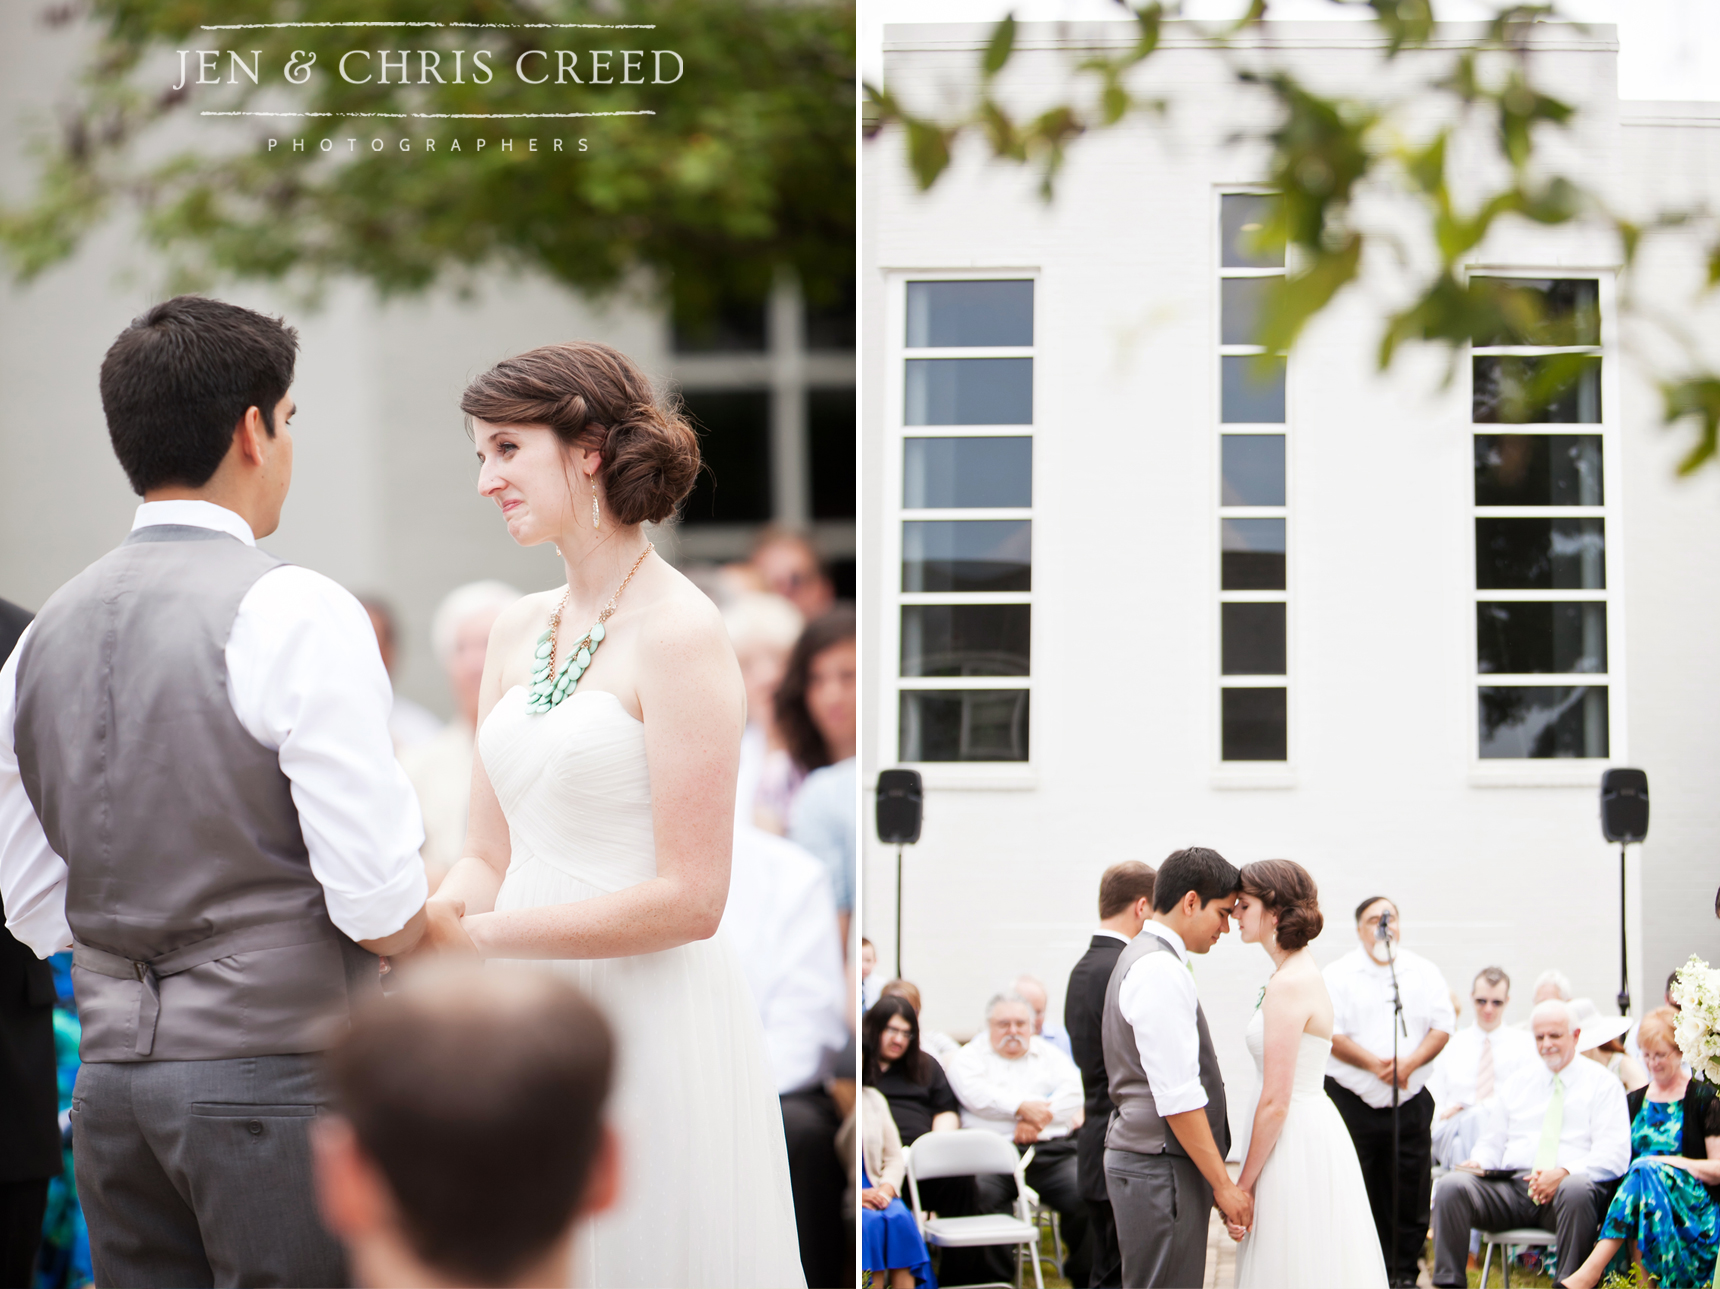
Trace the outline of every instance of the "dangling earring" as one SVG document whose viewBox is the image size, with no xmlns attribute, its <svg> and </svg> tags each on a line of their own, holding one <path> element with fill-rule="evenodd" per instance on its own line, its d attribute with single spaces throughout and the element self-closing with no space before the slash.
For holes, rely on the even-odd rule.
<svg viewBox="0 0 1720 1289">
<path fill-rule="evenodd" d="M 592 494 L 592 521 L 594 529 L 599 528 L 599 507 L 596 484 L 594 478 L 591 482 Z"/>
</svg>

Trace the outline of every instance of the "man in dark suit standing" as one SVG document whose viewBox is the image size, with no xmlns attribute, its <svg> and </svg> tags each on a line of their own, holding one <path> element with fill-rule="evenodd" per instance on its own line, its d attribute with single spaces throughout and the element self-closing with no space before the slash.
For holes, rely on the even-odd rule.
<svg viewBox="0 0 1720 1289">
<path fill-rule="evenodd" d="M 39 1243 L 49 1180 L 62 1171 L 52 1013 L 55 991 L 51 967 L 5 931 L 0 917 L 0 1286 L 24 1286 L 33 1283 L 33 1267 Z M 27 611 L 0 598 L 0 663 L 9 656 L 32 617 Z"/>
<path fill-rule="evenodd" d="M 1103 1164 L 1105 1133 L 1112 1110 L 1101 1038 L 1102 1013 L 1109 979 L 1122 950 L 1140 931 L 1151 910 L 1156 870 L 1142 862 L 1126 861 L 1107 868 L 1101 879 L 1099 894 L 1100 922 L 1087 951 L 1070 973 L 1063 1017 L 1085 1092 L 1085 1119 L 1077 1137 L 1077 1175 L 1081 1194 L 1091 1214 L 1092 1254 L 1091 1285 L 1103 1289 L 1121 1286 L 1121 1260 Z"/>
</svg>

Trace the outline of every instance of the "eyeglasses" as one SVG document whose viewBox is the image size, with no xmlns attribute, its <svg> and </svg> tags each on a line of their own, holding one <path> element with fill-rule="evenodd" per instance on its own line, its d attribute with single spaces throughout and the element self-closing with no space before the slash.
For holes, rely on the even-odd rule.
<svg viewBox="0 0 1720 1289">
<path fill-rule="evenodd" d="M 884 1029 L 883 1033 L 904 1039 L 911 1038 L 913 1033 L 913 1029 L 903 1026 L 891 1025 L 887 1025 Z"/>
</svg>

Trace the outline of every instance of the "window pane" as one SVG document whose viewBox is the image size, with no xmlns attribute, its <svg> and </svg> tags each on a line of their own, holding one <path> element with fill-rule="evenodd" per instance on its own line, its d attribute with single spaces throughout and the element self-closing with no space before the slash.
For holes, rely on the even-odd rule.
<svg viewBox="0 0 1720 1289">
<path fill-rule="evenodd" d="M 1271 217 L 1278 197 L 1262 194 L 1235 194 L 1221 196 L 1221 264 L 1225 267 L 1281 267 L 1285 265 L 1284 247 L 1256 249 L 1252 241 Z"/>
<path fill-rule="evenodd" d="M 1031 521 L 910 521 L 903 524 L 903 592 L 976 592 L 1027 591 L 1031 589 Z"/>
<path fill-rule="evenodd" d="M 761 390 L 688 390 L 683 393 L 685 408 L 699 430 L 700 450 L 706 468 L 699 471 L 693 490 L 683 508 L 683 521 L 689 524 L 720 522 L 767 522 L 772 516 L 770 429 L 770 392 Z"/>
<path fill-rule="evenodd" d="M 909 425 L 1022 425 L 1032 423 L 1032 358 L 1005 358 L 999 359 L 907 359 L 905 423 Z"/>
<path fill-rule="evenodd" d="M 1029 280 L 997 280 L 993 281 L 915 282 L 907 283 L 907 348 L 929 347 L 1028 346 L 1033 345 L 1033 282 Z"/>
<path fill-rule="evenodd" d="M 998 761 L 1025 761 L 1028 757 L 1028 690 L 988 691 L 905 691 L 901 694 L 899 759 L 905 762 Z"/>
<path fill-rule="evenodd" d="M 1221 504 L 1228 506 L 1277 506 L 1285 504 L 1285 440 L 1282 434 L 1265 435 L 1222 435 Z"/>
<path fill-rule="evenodd" d="M 1599 423 L 1601 419 L 1600 357 L 1588 355 L 1557 355 L 1545 357 L 1473 357 L 1472 419 L 1476 423 Z"/>
<path fill-rule="evenodd" d="M 809 389 L 806 396 L 806 421 L 810 450 L 811 510 L 813 519 L 853 520 L 856 513 L 856 405 L 854 388 Z"/>
<path fill-rule="evenodd" d="M 1549 345 L 1566 346 L 1599 344 L 1598 281 L 1591 279 L 1537 279 L 1479 277 L 1472 280 L 1479 291 L 1493 290 L 1510 320 L 1502 330 L 1491 334 L 1479 333 L 1473 338 L 1476 346 L 1503 345 Z"/>
<path fill-rule="evenodd" d="M 806 348 L 817 351 L 853 351 L 856 341 L 856 304 L 853 278 L 842 281 L 834 295 L 826 300 L 807 299 L 805 306 L 803 332 Z"/>
<path fill-rule="evenodd" d="M 989 605 L 966 604 L 962 605 L 913 605 L 902 607 L 901 675 L 905 677 L 1010 675 L 1030 674 L 1030 605 L 1021 604 Z"/>
<path fill-rule="evenodd" d="M 1482 589 L 1605 589 L 1605 554 L 1604 519 L 1476 518 L 1477 588 Z"/>
<path fill-rule="evenodd" d="M 1506 687 L 1484 686 L 1479 688 L 1479 754 L 1482 759 L 1600 757 L 1609 755 L 1607 688 L 1598 687 L 1535 686 Z"/>
<path fill-rule="evenodd" d="M 1286 360 L 1281 356 L 1250 356 L 1229 355 L 1221 357 L 1222 393 L 1222 421 L 1226 423 L 1283 423 L 1285 419 L 1285 382 Z"/>
<path fill-rule="evenodd" d="M 768 308 L 766 300 L 724 298 L 708 309 L 697 312 L 679 303 L 673 306 L 671 324 L 673 349 L 679 353 L 716 353 L 765 352 L 768 347 Z"/>
<path fill-rule="evenodd" d="M 1286 546 L 1285 519 L 1222 519 L 1221 524 L 1221 588 L 1225 590 L 1263 590 L 1286 589 Z"/>
<path fill-rule="evenodd" d="M 1597 435 L 1480 435 L 1475 436 L 1474 452 L 1476 505 L 1489 506 L 1551 505 L 1603 505 L 1601 438 Z"/>
<path fill-rule="evenodd" d="M 1286 605 L 1281 602 L 1269 603 L 1226 603 L 1221 605 L 1222 643 L 1222 673 L 1226 675 L 1286 675 Z"/>
<path fill-rule="evenodd" d="M 904 440 L 904 509 L 1029 507 L 1032 503 L 1032 439 L 1028 435 L 966 438 L 911 438 Z"/>
<path fill-rule="evenodd" d="M 1221 755 L 1225 761 L 1287 761 L 1287 690 L 1283 688 L 1228 688 L 1221 691 L 1222 716 Z"/>
<path fill-rule="evenodd" d="M 1267 293 L 1273 284 L 1283 280 L 1277 277 L 1221 278 L 1221 343 L 1228 345 L 1259 345 L 1260 326 L 1264 315 L 1264 304 Z"/>
<path fill-rule="evenodd" d="M 1595 602 L 1541 602 L 1481 602 L 1477 607 L 1479 672 L 1505 674 L 1603 672 L 1607 670 L 1606 635 L 1606 604 Z"/>
</svg>

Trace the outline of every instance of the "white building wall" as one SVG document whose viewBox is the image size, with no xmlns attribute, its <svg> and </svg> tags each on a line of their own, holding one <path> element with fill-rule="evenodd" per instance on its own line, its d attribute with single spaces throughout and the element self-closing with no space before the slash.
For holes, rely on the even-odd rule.
<svg viewBox="0 0 1720 1289">
<path fill-rule="evenodd" d="M 1519 985 L 1511 1019 L 1523 1019 L 1533 976 L 1557 965 L 1606 1010 L 1618 988 L 1618 856 L 1598 832 L 1597 762 L 1476 763 L 1473 487 L 1467 377 L 1442 390 L 1443 358 L 1410 352 L 1384 377 L 1374 370 L 1380 319 L 1395 285 L 1384 264 L 1312 328 L 1291 357 L 1288 432 L 1290 765 L 1268 770 L 1219 763 L 1217 192 L 1259 179 L 1258 160 L 1222 143 L 1247 106 L 1216 59 L 1172 41 L 1148 76 L 1174 103 L 1168 127 L 1134 124 L 1078 140 L 1050 205 L 1037 199 L 1034 176 L 966 151 L 929 195 L 916 192 L 894 134 L 869 147 L 864 163 L 863 293 L 875 300 L 913 275 L 995 269 L 1036 273 L 1031 767 L 928 767 L 924 838 L 906 855 L 902 971 L 922 988 L 928 1027 L 969 1034 L 989 993 L 1022 970 L 1048 981 L 1057 1015 L 1068 970 L 1087 945 L 1101 870 L 1124 857 L 1155 863 L 1182 845 L 1212 845 L 1235 862 L 1287 855 L 1319 881 L 1328 928 L 1314 947 L 1323 963 L 1354 947 L 1353 906 L 1380 892 L 1401 902 L 1408 946 L 1434 959 L 1460 994 L 1481 965 L 1501 964 Z M 1720 471 L 1678 483 L 1652 389 L 1622 374 L 1616 334 L 1607 356 L 1612 761 L 1648 769 L 1655 810 L 1630 959 L 1636 1002 L 1658 1002 L 1660 979 L 1690 952 L 1720 953 L 1712 906 L 1720 805 L 1705 783 L 1715 767 L 1714 666 L 1702 655 L 1720 620 L 1713 591 Z M 879 307 L 868 304 L 862 336 L 862 455 L 868 477 L 862 584 L 868 606 L 865 708 L 867 775 L 895 763 L 892 499 L 870 483 L 900 446 L 890 435 L 901 353 Z M 1537 73 L 1584 107 L 1571 155 L 1609 193 L 1657 182 L 1651 147 L 1675 148 L 1683 125 L 1635 125 L 1621 149 L 1611 29 L 1538 37 Z M 971 74 L 986 28 L 889 27 L 886 84 L 923 106 Z M 1230 936 L 1196 970 L 1231 1083 L 1250 1081 L 1241 1033 L 1270 961 Z M 1385 83 L 1363 27 L 1283 24 L 1277 43 L 1316 84 L 1367 93 Z M 1611 271 L 1618 253 L 1595 234 L 1515 229 L 1484 249 L 1487 265 Z M 1065 85 L 1066 45 L 1126 37 L 1128 29 L 1025 27 L 1006 92 L 1025 104 Z M 864 922 L 887 970 L 894 963 L 895 856 L 867 837 Z M 1646 288 L 1689 281 L 1686 266 L 1663 256 Z"/>
</svg>

